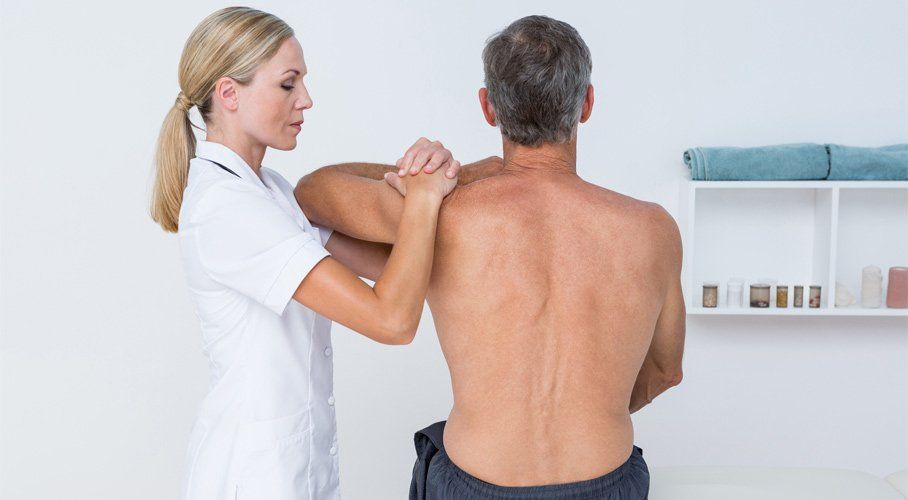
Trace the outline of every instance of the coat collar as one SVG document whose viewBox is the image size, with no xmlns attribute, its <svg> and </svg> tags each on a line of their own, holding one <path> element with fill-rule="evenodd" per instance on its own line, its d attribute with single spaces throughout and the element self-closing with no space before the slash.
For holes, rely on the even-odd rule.
<svg viewBox="0 0 908 500">
<path fill-rule="evenodd" d="M 251 182 L 259 186 L 267 189 L 267 187 L 250 166 L 236 153 L 228 147 L 220 143 L 203 140 L 198 140 L 196 146 L 196 157 L 213 161 L 221 164 L 228 168 L 240 176 L 244 181 Z M 267 177 L 263 171 L 262 176 Z"/>
</svg>

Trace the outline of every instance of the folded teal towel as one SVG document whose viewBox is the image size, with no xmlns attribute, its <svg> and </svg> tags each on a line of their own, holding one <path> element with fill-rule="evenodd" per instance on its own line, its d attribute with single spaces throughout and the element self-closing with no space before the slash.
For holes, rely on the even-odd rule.
<svg viewBox="0 0 908 500">
<path fill-rule="evenodd" d="M 694 148 L 684 151 L 684 160 L 691 170 L 691 179 L 711 181 L 728 180 L 908 180 L 908 144 L 899 144 L 875 148 L 855 147 L 830 144 L 799 143 L 748 148 L 728 147 Z"/>
<path fill-rule="evenodd" d="M 723 180 L 812 180 L 825 179 L 829 171 L 828 155 L 824 145 L 809 143 L 798 143 L 748 148 L 730 147 L 693 148 L 684 152 L 684 160 L 691 170 L 691 179 L 712 181 Z"/>
<path fill-rule="evenodd" d="M 828 145 L 830 169 L 828 180 L 908 180 L 908 144 L 899 144 L 875 148 L 853 147 L 831 144 Z"/>
</svg>

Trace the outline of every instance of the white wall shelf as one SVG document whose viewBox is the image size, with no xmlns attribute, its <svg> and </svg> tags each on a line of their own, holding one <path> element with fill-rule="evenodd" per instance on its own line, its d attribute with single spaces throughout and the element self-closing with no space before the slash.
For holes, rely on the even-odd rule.
<svg viewBox="0 0 908 500">
<path fill-rule="evenodd" d="M 908 309 L 886 308 L 885 296 L 889 266 L 908 266 L 908 181 L 689 181 L 684 184 L 681 195 L 682 211 L 680 223 L 684 245 L 683 285 L 688 315 L 699 316 L 825 316 L 908 317 Z M 789 286 L 789 308 L 776 308 L 774 295 L 769 308 L 749 308 L 749 285 L 765 278 Z M 861 269 L 868 265 L 877 265 L 883 272 L 883 305 L 879 308 L 862 308 L 860 300 Z M 743 307 L 727 307 L 726 286 L 729 278 L 745 279 Z M 715 308 L 702 308 L 702 284 L 705 280 L 719 282 L 719 305 Z M 857 304 L 847 307 L 834 307 L 836 280 L 847 287 L 855 297 Z M 822 300 L 819 308 L 807 308 L 809 285 L 822 286 Z M 804 308 L 792 308 L 794 285 L 804 285 Z"/>
<path fill-rule="evenodd" d="M 687 314 L 701 316 L 832 316 L 867 316 L 890 317 L 908 317 L 908 309 L 899 309 L 882 307 L 877 309 L 858 307 L 854 307 L 820 308 L 752 308 L 748 307 L 736 308 L 705 308 L 697 306 L 687 310 Z"/>
</svg>

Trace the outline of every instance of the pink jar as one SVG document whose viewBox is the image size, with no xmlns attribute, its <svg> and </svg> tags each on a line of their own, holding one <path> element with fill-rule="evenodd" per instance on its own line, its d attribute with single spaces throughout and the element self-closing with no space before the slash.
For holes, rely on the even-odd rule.
<svg viewBox="0 0 908 500">
<path fill-rule="evenodd" d="M 888 275 L 888 279 L 887 298 L 886 303 L 888 308 L 908 308 L 908 267 L 890 267 Z"/>
</svg>

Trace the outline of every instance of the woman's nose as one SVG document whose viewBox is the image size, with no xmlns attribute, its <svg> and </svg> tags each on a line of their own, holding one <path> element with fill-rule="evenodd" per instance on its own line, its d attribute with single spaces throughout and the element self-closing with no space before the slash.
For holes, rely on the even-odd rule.
<svg viewBox="0 0 908 500">
<path fill-rule="evenodd" d="M 313 102 L 308 92 L 304 91 L 300 97 L 297 102 L 297 109 L 309 109 L 313 106 Z"/>
</svg>

